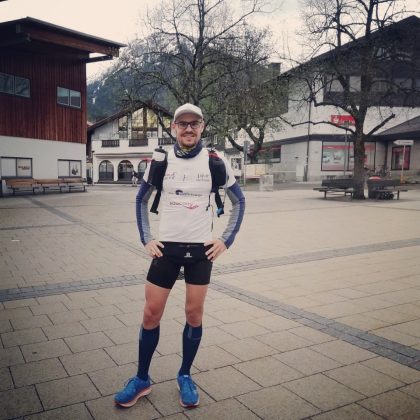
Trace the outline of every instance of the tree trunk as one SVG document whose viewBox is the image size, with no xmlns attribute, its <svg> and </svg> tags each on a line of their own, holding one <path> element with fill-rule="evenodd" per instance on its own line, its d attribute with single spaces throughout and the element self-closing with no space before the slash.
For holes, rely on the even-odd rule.
<svg viewBox="0 0 420 420">
<path fill-rule="evenodd" d="M 365 157 L 365 149 L 364 138 L 362 130 L 356 127 L 356 132 L 354 136 L 354 189 L 355 189 L 353 197 L 355 199 L 365 199 L 364 191 L 365 177 L 364 163 Z"/>
</svg>

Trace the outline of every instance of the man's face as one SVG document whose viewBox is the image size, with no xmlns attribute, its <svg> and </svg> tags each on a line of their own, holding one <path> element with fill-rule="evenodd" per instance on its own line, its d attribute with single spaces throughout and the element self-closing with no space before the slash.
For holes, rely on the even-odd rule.
<svg viewBox="0 0 420 420">
<path fill-rule="evenodd" d="M 180 146 L 186 148 L 191 148 L 195 146 L 198 142 L 204 129 L 204 123 L 200 117 L 194 114 L 190 113 L 186 113 L 179 116 L 176 121 L 172 123 L 172 130 L 176 133 L 176 138 Z"/>
</svg>

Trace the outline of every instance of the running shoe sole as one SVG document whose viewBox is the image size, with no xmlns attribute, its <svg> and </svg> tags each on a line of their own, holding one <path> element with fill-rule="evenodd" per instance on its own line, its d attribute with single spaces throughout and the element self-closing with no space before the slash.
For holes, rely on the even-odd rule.
<svg viewBox="0 0 420 420">
<path fill-rule="evenodd" d="M 199 402 L 199 398 L 195 404 L 185 404 L 180 397 L 180 405 L 184 408 L 194 408 L 198 406 L 200 401 Z M 179 385 L 177 384 L 178 391 L 181 392 L 180 389 Z"/>
<path fill-rule="evenodd" d="M 126 408 L 132 407 L 133 405 L 137 403 L 137 402 L 140 398 L 149 394 L 150 394 L 151 390 L 151 387 L 147 387 L 149 388 L 144 389 L 131 400 L 128 402 L 124 403 L 120 403 L 116 401 L 114 401 L 116 405 Z"/>
</svg>

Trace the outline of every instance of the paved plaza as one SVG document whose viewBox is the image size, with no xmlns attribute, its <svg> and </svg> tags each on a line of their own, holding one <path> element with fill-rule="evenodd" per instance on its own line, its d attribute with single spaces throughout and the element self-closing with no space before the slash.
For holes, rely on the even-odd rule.
<svg viewBox="0 0 420 420">
<path fill-rule="evenodd" d="M 247 207 L 242 229 L 231 249 L 216 261 L 206 304 L 202 344 L 194 364 L 194 378 L 200 390 L 200 408 L 185 410 L 179 404 L 175 378 L 181 361 L 182 332 L 184 325 L 184 281 L 178 281 L 170 297 L 161 326 L 161 338 L 151 367 L 152 393 L 130 409 L 115 408 L 112 396 L 136 370 L 139 326 L 143 301 L 145 277 L 150 260 L 140 244 L 135 217 L 135 187 L 121 185 L 89 187 L 86 193 L 63 193 L 0 198 L 0 419 L 210 419 L 420 419 L 420 188 L 401 194 L 400 201 L 353 201 L 348 197 L 333 197 L 326 200 L 310 187 L 285 189 L 271 192 L 246 191 Z M 214 221 L 215 235 L 223 231 L 228 215 Z M 158 217 L 151 214 L 152 229 L 156 232 Z"/>
</svg>

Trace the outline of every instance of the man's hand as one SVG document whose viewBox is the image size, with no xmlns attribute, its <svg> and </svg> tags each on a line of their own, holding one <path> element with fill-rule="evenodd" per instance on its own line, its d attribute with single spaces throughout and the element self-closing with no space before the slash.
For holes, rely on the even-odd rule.
<svg viewBox="0 0 420 420">
<path fill-rule="evenodd" d="M 153 258 L 158 258 L 163 256 L 163 254 L 161 250 L 161 247 L 163 250 L 164 246 L 161 242 L 153 239 L 145 245 L 145 248 L 149 255 Z"/>
<path fill-rule="evenodd" d="M 223 241 L 219 239 L 215 239 L 205 243 L 204 246 L 213 245 L 206 251 L 206 255 L 209 260 L 213 262 L 220 255 L 224 252 L 227 248 Z"/>
</svg>

